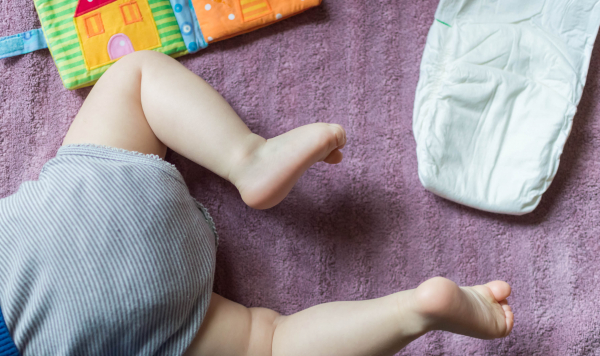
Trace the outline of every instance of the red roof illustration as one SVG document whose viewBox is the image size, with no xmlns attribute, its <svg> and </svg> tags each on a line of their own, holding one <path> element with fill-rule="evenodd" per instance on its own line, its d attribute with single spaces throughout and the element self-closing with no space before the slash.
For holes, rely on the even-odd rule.
<svg viewBox="0 0 600 356">
<path fill-rule="evenodd" d="M 75 13 L 74 17 L 77 17 L 97 9 L 103 6 L 116 1 L 117 0 L 79 0 Z"/>
</svg>

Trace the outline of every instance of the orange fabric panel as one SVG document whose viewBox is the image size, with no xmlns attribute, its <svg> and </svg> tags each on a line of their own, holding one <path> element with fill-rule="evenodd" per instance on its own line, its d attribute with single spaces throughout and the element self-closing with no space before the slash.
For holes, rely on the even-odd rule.
<svg viewBox="0 0 600 356">
<path fill-rule="evenodd" d="M 304 11 L 312 7 L 318 6 L 322 0 L 192 0 L 201 30 L 205 40 L 209 43 L 218 41 L 251 31 L 265 26 Z"/>
</svg>

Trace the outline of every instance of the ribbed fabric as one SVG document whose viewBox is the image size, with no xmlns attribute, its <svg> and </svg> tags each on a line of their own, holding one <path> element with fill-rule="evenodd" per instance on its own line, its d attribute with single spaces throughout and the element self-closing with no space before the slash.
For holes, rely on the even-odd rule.
<svg viewBox="0 0 600 356">
<path fill-rule="evenodd" d="M 67 355 L 180 355 L 186 350 L 200 326 L 209 304 L 212 290 L 217 238 L 211 219 L 203 207 L 192 198 L 181 176 L 174 166 L 156 157 L 121 150 L 92 146 L 65 146 L 44 167 L 38 181 L 24 182 L 16 193 L 0 201 L 0 306 L 13 339 L 22 356 Z"/>
</svg>

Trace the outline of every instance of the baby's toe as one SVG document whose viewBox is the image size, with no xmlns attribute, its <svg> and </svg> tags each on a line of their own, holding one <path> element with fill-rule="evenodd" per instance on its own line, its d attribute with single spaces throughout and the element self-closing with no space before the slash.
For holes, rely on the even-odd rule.
<svg viewBox="0 0 600 356">
<path fill-rule="evenodd" d="M 510 296 L 511 292 L 511 288 L 509 284 L 503 281 L 495 281 L 485 284 L 485 286 L 489 288 L 491 290 L 495 300 L 499 302 L 504 300 Z"/>
<path fill-rule="evenodd" d="M 506 313 L 505 311 L 506 317 L 506 332 L 504 336 L 506 336 L 510 334 L 511 333 L 514 326 L 514 315 L 511 311 L 507 311 Z"/>
<path fill-rule="evenodd" d="M 330 153 L 323 161 L 329 164 L 336 164 L 340 163 L 343 159 L 343 155 L 341 151 L 338 150 L 340 149 L 336 149 Z"/>
<path fill-rule="evenodd" d="M 334 134 L 336 138 L 336 148 L 339 149 L 343 148 L 346 143 L 346 133 L 344 129 L 341 125 L 337 124 L 328 124 L 333 131 Z"/>
</svg>

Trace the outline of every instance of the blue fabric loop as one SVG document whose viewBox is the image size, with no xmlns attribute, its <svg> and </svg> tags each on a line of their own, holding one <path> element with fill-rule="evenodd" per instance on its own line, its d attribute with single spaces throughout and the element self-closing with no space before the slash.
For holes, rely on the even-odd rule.
<svg viewBox="0 0 600 356">
<path fill-rule="evenodd" d="M 47 48 L 47 44 L 42 29 L 36 29 L 6 37 L 0 38 L 0 59 L 19 55 L 32 52 L 41 49 Z"/>
<path fill-rule="evenodd" d="M 10 334 L 3 317 L 1 310 L 0 311 L 0 356 L 21 356 Z"/>
<path fill-rule="evenodd" d="M 182 37 L 187 49 L 191 54 L 207 47 L 208 45 L 205 40 L 199 25 L 191 0 L 170 0 L 171 5 L 178 23 Z"/>
</svg>

